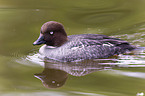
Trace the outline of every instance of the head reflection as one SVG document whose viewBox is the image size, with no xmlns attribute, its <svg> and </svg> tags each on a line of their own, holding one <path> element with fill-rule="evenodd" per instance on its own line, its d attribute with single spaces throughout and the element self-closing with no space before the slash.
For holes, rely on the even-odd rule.
<svg viewBox="0 0 145 96">
<path fill-rule="evenodd" d="M 107 70 L 112 68 L 112 66 L 108 65 L 103 65 L 99 63 L 104 63 L 109 61 L 105 60 L 99 60 L 95 61 L 91 60 L 87 60 L 85 61 L 79 62 L 63 63 L 55 63 L 57 62 L 53 63 L 53 64 L 49 62 L 45 62 L 45 64 L 44 69 L 42 73 L 38 73 L 34 75 L 34 76 L 42 81 L 43 85 L 47 88 L 57 88 L 62 87 L 65 83 L 68 77 L 68 73 L 69 74 L 73 76 L 84 76 L 91 73 L 96 71 Z"/>
<path fill-rule="evenodd" d="M 60 87 L 64 85 L 67 79 L 68 75 L 68 73 L 64 71 L 57 69 L 48 68 L 44 68 L 44 71 L 41 73 L 35 74 L 34 76 L 42 81 L 43 85 L 47 88 L 56 88 Z"/>
</svg>

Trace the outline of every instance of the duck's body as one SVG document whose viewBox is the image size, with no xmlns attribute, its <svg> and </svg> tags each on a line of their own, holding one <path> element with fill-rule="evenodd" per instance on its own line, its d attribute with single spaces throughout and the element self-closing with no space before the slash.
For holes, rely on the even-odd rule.
<svg viewBox="0 0 145 96">
<path fill-rule="evenodd" d="M 105 35 L 95 34 L 88 34 L 72 35 L 68 36 L 66 35 L 61 37 L 62 34 L 61 34 L 57 30 L 55 34 L 54 33 L 56 31 L 52 31 L 55 29 L 48 26 L 51 25 L 57 25 L 61 24 L 53 21 L 51 21 L 46 23 L 45 22 L 45 27 L 47 26 L 48 28 L 44 29 L 46 30 L 42 30 L 44 26 L 43 24 L 42 29 L 41 29 L 42 34 L 36 42 L 34 42 L 34 45 L 38 45 L 42 43 L 41 41 L 43 40 L 43 44 L 44 43 L 47 45 L 43 45 L 40 49 L 39 51 L 43 56 L 48 58 L 51 59 L 63 62 L 68 62 L 72 61 L 89 59 L 102 58 L 106 58 L 111 56 L 116 55 L 123 53 L 124 53 L 127 51 L 133 50 L 135 47 L 131 45 L 127 42 L 117 38 L 113 38 Z M 50 40 L 45 39 L 45 35 L 48 35 L 46 36 L 52 39 Z M 51 31 L 47 31 L 50 29 L 51 28 Z M 54 35 L 57 34 L 58 32 L 59 36 L 58 35 Z M 55 42 L 55 44 L 51 43 L 54 42 Z M 53 46 L 53 48 L 51 47 L 49 46 Z M 46 31 L 44 32 L 42 32 L 42 31 Z M 52 32 L 54 32 L 53 33 L 49 33 Z M 53 35 L 55 36 L 51 37 Z M 60 31 L 62 32 L 62 30 Z M 42 37 L 43 35 L 43 39 Z M 50 24 L 51 23 L 53 24 Z"/>
</svg>

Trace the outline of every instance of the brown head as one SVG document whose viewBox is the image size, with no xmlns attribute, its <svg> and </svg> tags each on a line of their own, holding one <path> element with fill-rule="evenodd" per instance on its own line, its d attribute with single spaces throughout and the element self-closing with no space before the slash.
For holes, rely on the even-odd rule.
<svg viewBox="0 0 145 96">
<path fill-rule="evenodd" d="M 67 40 L 67 35 L 62 24 L 54 21 L 51 21 L 44 23 L 41 28 L 40 36 L 39 37 L 33 44 L 34 45 L 46 44 L 46 45 L 50 46 L 54 46 L 58 47 L 64 44 L 68 39 Z"/>
</svg>

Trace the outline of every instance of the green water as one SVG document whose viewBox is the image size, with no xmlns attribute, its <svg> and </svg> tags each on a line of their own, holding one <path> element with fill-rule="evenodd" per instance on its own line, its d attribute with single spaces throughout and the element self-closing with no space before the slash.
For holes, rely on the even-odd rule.
<svg viewBox="0 0 145 96">
<path fill-rule="evenodd" d="M 0 96 L 136 96 L 137 93 L 145 92 L 145 35 L 145 0 L 62 0 L 0 0 L 0 66 Z M 75 63 L 59 63 L 51 61 L 47 62 L 44 62 L 38 58 L 38 51 L 40 46 L 33 46 L 32 43 L 38 38 L 41 26 L 41 25 L 48 21 L 57 21 L 63 23 L 63 24 L 68 35 L 89 33 L 98 34 L 102 34 L 111 36 L 123 39 L 140 48 L 140 49 L 134 52 L 129 53 L 106 59 L 97 60 L 92 60 Z M 43 83 L 39 80 L 42 79 Z M 57 81 L 57 83 L 53 81 Z"/>
</svg>

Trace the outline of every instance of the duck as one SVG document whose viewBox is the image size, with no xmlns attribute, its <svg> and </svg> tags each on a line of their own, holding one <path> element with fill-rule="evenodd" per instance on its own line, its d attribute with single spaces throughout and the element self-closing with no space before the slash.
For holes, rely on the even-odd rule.
<svg viewBox="0 0 145 96">
<path fill-rule="evenodd" d="M 121 39 L 116 38 L 105 35 L 97 34 L 85 34 L 71 35 L 67 36 L 67 34 L 64 28 L 63 24 L 60 23 L 55 21 L 48 21 L 42 25 L 39 38 L 32 44 L 35 45 L 39 45 L 44 44 L 44 45 L 40 47 L 39 52 L 43 57 L 48 59 L 63 62 L 71 62 L 85 60 L 93 59 L 108 58 L 111 56 L 122 54 L 132 50 L 136 48 L 136 47 L 132 45 L 128 42 Z"/>
</svg>

